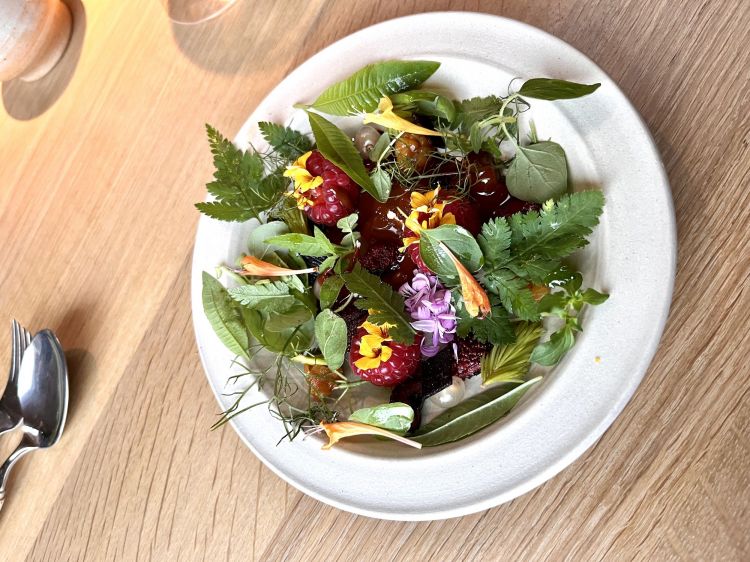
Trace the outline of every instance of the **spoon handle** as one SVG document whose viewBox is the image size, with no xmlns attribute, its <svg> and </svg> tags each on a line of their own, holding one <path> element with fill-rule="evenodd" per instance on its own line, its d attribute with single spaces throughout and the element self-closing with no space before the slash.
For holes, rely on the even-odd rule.
<svg viewBox="0 0 750 562">
<path fill-rule="evenodd" d="M 0 468 L 0 509 L 1 511 L 4 504 L 6 483 L 11 468 L 17 461 L 27 453 L 38 448 L 29 437 L 25 434 L 15 450 L 10 455 Z"/>
</svg>

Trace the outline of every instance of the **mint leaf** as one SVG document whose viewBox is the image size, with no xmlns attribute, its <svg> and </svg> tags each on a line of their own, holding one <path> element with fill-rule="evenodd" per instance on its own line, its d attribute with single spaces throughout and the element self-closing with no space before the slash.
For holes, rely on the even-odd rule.
<svg viewBox="0 0 750 562">
<path fill-rule="evenodd" d="M 262 281 L 254 284 L 243 285 L 229 289 L 230 296 L 241 304 L 250 308 L 272 312 L 282 312 L 289 309 L 296 301 L 295 297 L 289 292 L 289 288 L 287 284 L 281 281 Z"/>
<path fill-rule="evenodd" d="M 313 102 L 312 107 L 324 113 L 342 116 L 358 113 L 375 111 L 382 97 L 417 87 L 434 73 L 440 67 L 440 62 L 426 61 L 409 61 L 391 60 L 368 65 L 353 74 L 346 79 L 331 86 L 322 92 L 318 98 Z"/>
<path fill-rule="evenodd" d="M 312 143 L 308 137 L 293 129 L 269 122 L 259 122 L 258 125 L 262 135 L 275 152 L 284 157 L 293 160 L 312 149 Z"/>
<path fill-rule="evenodd" d="M 545 100 L 558 100 L 578 98 L 592 93 L 598 89 L 602 84 L 596 83 L 590 85 L 567 81 L 547 78 L 534 78 L 526 81 L 521 87 L 518 92 L 522 96 Z"/>
<path fill-rule="evenodd" d="M 336 165 L 361 187 L 382 203 L 386 200 L 373 184 L 361 158 L 350 137 L 333 124 L 321 116 L 308 111 L 308 117 L 318 148 L 324 157 Z"/>
<path fill-rule="evenodd" d="M 347 344 L 347 329 L 346 322 L 339 316 L 328 309 L 325 309 L 317 315 L 315 322 L 315 336 L 319 347 L 324 357 L 329 368 L 333 370 L 339 369 L 343 365 Z"/>
<path fill-rule="evenodd" d="M 560 145 L 551 141 L 544 141 L 526 146 L 516 145 L 516 155 L 509 167 L 506 174 L 507 187 L 510 194 L 521 200 L 542 203 L 549 199 L 554 199 L 567 192 L 568 176 L 567 162 L 564 151 Z"/>
<path fill-rule="evenodd" d="M 416 333 L 410 324 L 410 320 L 405 313 L 403 296 L 393 290 L 391 286 L 384 283 L 377 277 L 362 268 L 357 262 L 351 272 L 342 274 L 346 285 L 350 292 L 357 294 L 361 297 L 354 302 L 357 307 L 364 310 L 373 310 L 369 317 L 369 321 L 378 324 L 389 323 L 396 326 L 389 329 L 389 335 L 397 342 L 407 344 L 413 344 Z"/>
</svg>

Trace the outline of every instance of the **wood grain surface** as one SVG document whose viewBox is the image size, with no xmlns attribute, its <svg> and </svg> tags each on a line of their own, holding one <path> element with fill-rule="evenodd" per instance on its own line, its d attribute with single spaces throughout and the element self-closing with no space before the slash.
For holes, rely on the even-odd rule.
<svg viewBox="0 0 750 562">
<path fill-rule="evenodd" d="M 651 0 L 519 2 L 241 0 L 223 17 L 198 27 L 171 26 L 158 0 L 68 1 L 76 16 L 75 36 L 60 66 L 39 83 L 3 83 L 0 126 L 0 325 L 15 317 L 31 329 L 52 328 L 59 333 L 70 363 L 71 404 L 65 435 L 57 447 L 30 455 L 16 467 L 0 519 L 0 560 L 616 560 L 750 560 L 750 330 L 750 5 L 747 1 Z M 631 403 L 596 445 L 557 477 L 513 502 L 476 515 L 429 523 L 384 522 L 344 513 L 302 495 L 263 467 L 230 428 L 209 432 L 218 408 L 202 372 L 193 336 L 188 291 L 190 257 L 198 215 L 191 203 L 201 199 L 212 168 L 202 129 L 206 121 L 229 133 L 236 131 L 266 93 L 295 66 L 333 41 L 370 24 L 400 15 L 446 9 L 490 12 L 525 21 L 563 38 L 593 59 L 618 82 L 644 117 L 656 140 L 672 184 L 679 231 L 679 260 L 672 313 L 657 356 Z M 9 330 L 1 329 L 0 361 L 8 361 Z M 4 453 L 16 444 L 17 433 L 0 441 Z"/>
</svg>

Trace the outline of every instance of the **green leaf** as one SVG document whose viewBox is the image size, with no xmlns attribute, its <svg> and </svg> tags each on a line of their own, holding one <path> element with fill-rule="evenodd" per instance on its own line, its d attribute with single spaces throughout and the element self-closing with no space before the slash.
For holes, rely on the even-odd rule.
<svg viewBox="0 0 750 562">
<path fill-rule="evenodd" d="M 313 102 L 312 107 L 324 113 L 343 116 L 363 112 L 373 112 L 382 97 L 417 87 L 434 73 L 441 63 L 429 61 L 407 61 L 391 60 L 368 65 L 344 80 L 329 87 Z"/>
<path fill-rule="evenodd" d="M 377 167 L 370 174 L 371 180 L 377 194 L 375 198 L 382 202 L 386 200 L 390 194 L 392 183 L 391 176 L 382 168 Z"/>
<path fill-rule="evenodd" d="M 230 296 L 244 306 L 251 308 L 260 310 L 282 312 L 289 309 L 296 301 L 295 297 L 289 292 L 289 288 L 287 284 L 281 281 L 262 281 L 257 283 L 238 286 L 228 290 Z"/>
<path fill-rule="evenodd" d="M 455 104 L 456 115 L 451 126 L 460 130 L 464 133 L 468 135 L 472 126 L 476 123 L 500 112 L 503 105 L 503 99 L 497 96 L 489 96 L 485 97 L 477 97 L 460 101 Z"/>
<path fill-rule="evenodd" d="M 275 236 L 279 236 L 289 232 L 288 225 L 281 221 L 272 221 L 267 223 L 256 226 L 251 232 L 248 238 L 248 253 L 253 256 L 259 259 L 265 260 L 270 255 L 275 254 L 284 255 L 289 251 L 281 246 L 269 245 L 267 240 Z"/>
<path fill-rule="evenodd" d="M 517 328 L 515 342 L 503 345 L 495 345 L 489 354 L 484 356 L 481 363 L 481 373 L 483 385 L 501 382 L 522 382 L 530 367 L 530 357 L 539 340 L 542 331 L 540 323 L 524 323 Z"/>
<path fill-rule="evenodd" d="M 466 338 L 471 333 L 475 339 L 481 342 L 497 345 L 509 343 L 515 341 L 515 332 L 507 310 L 503 307 L 499 297 L 493 294 L 490 298 L 491 306 L 491 311 L 485 318 L 471 317 L 466 310 L 462 300 L 456 299 L 455 305 L 458 318 L 457 332 L 459 337 Z"/>
<path fill-rule="evenodd" d="M 314 227 L 314 236 L 310 236 L 305 234 L 289 233 L 273 237 L 266 240 L 266 244 L 290 250 L 306 256 L 321 257 L 332 255 L 336 255 L 339 247 L 331 243 L 325 235 L 316 227 Z"/>
<path fill-rule="evenodd" d="M 315 336 L 321 351 L 329 368 L 333 370 L 339 369 L 343 365 L 347 344 L 347 329 L 346 322 L 339 316 L 328 309 L 324 309 L 317 316 L 315 322 Z"/>
<path fill-rule="evenodd" d="M 410 405 L 400 402 L 393 402 L 395 403 L 384 404 L 373 407 L 359 409 L 353 412 L 349 417 L 349 421 L 354 421 L 390 430 L 403 435 L 408 431 L 414 418 L 414 412 Z"/>
<path fill-rule="evenodd" d="M 289 357 L 293 357 L 309 350 L 312 343 L 314 332 L 314 321 L 308 309 L 301 305 L 293 307 L 293 312 L 281 315 L 277 315 L 247 308 L 243 309 L 243 317 L 246 325 L 256 340 L 271 352 L 278 353 Z M 302 322 L 298 320 L 305 318 Z M 274 330 L 269 329 L 270 325 Z"/>
<path fill-rule="evenodd" d="M 583 302 L 589 304 L 594 305 L 598 305 L 603 303 L 607 301 L 610 295 L 601 293 L 591 288 L 584 290 L 581 296 Z"/>
<path fill-rule="evenodd" d="M 391 141 L 390 136 L 387 132 L 383 132 L 380 136 L 375 144 L 372 149 L 369 157 L 371 161 L 376 162 L 383 158 L 386 151 L 390 149 L 390 143 Z"/>
<path fill-rule="evenodd" d="M 339 275 L 332 275 L 327 277 L 321 286 L 320 291 L 320 308 L 325 309 L 330 308 L 336 301 L 344 284 L 344 278 Z"/>
<path fill-rule="evenodd" d="M 477 242 L 468 230 L 458 225 L 446 224 L 435 228 L 421 231 L 421 235 L 438 242 L 443 242 L 448 248 L 470 272 L 476 271 L 482 267 L 484 260 L 482 252 Z"/>
<path fill-rule="evenodd" d="M 503 218 L 494 218 L 487 222 L 482 227 L 481 232 L 478 238 L 478 243 L 486 262 L 495 265 L 505 264 L 510 258 L 511 230 L 507 221 Z"/>
<path fill-rule="evenodd" d="M 498 296 L 506 310 L 522 320 L 531 321 L 538 320 L 539 316 L 538 307 L 528 286 L 528 282 L 520 278 L 507 269 L 499 268 L 484 272 L 483 279 L 485 287 L 492 293 Z"/>
<path fill-rule="evenodd" d="M 418 430 L 412 438 L 424 446 L 435 446 L 460 440 L 492 424 L 508 413 L 528 390 L 541 381 L 543 377 L 538 377 L 508 390 L 508 385 L 496 386 L 465 400 L 459 404 L 447 410 Z"/>
<path fill-rule="evenodd" d="M 217 220 L 232 222 L 243 222 L 252 218 L 256 215 L 244 206 L 232 203 L 218 202 L 204 202 L 196 203 L 195 207 L 202 213 Z"/>
<path fill-rule="evenodd" d="M 567 192 L 568 176 L 567 164 L 564 151 L 560 145 L 551 141 L 544 141 L 526 146 L 517 145 L 516 154 L 507 171 L 506 180 L 509 193 L 515 197 L 524 201 L 542 203 L 550 199 L 555 199 Z"/>
<path fill-rule="evenodd" d="M 546 78 L 534 78 L 528 80 L 523 84 L 518 92 L 522 96 L 545 100 L 557 100 L 578 98 L 592 93 L 600 87 L 601 83 L 595 83 L 590 85 L 561 80 Z"/>
<path fill-rule="evenodd" d="M 544 366 L 552 366 L 559 362 L 564 355 L 572 348 L 575 342 L 574 330 L 568 324 L 560 330 L 552 333 L 549 340 L 537 346 L 534 350 L 531 356 L 531 361 Z"/>
<path fill-rule="evenodd" d="M 318 148 L 324 157 L 336 165 L 361 187 L 382 203 L 386 200 L 373 184 L 364 165 L 361 157 L 350 138 L 333 124 L 321 116 L 308 111 L 309 120 Z"/>
<path fill-rule="evenodd" d="M 273 149 L 280 155 L 293 161 L 303 154 L 311 150 L 312 144 L 309 138 L 296 130 L 273 123 L 269 122 L 259 122 L 258 126 L 264 138 Z"/>
<path fill-rule="evenodd" d="M 358 213 L 353 213 L 337 221 L 337 227 L 341 230 L 346 233 L 352 233 L 356 227 L 358 219 Z"/>
<path fill-rule="evenodd" d="M 452 100 L 438 93 L 422 90 L 414 90 L 391 95 L 390 98 L 396 112 L 416 113 L 422 115 L 439 118 L 443 120 L 447 123 L 452 123 L 456 116 L 456 109 Z"/>
<path fill-rule="evenodd" d="M 203 287 L 202 292 L 202 297 L 204 312 L 215 332 L 221 341 L 231 352 L 248 359 L 249 338 L 243 319 L 241 305 L 232 299 L 227 291 L 219 281 L 205 271 L 202 276 Z"/>
<path fill-rule="evenodd" d="M 397 342 L 407 344 L 413 344 L 416 333 L 410 324 L 410 320 L 405 313 L 403 296 L 393 290 L 391 286 L 384 283 L 377 277 L 362 268 L 357 262 L 351 272 L 342 274 L 348 289 L 361 297 L 354 302 L 357 307 L 364 310 L 373 310 L 369 317 L 369 321 L 378 324 L 389 323 L 396 326 L 389 329 L 389 335 Z"/>
</svg>

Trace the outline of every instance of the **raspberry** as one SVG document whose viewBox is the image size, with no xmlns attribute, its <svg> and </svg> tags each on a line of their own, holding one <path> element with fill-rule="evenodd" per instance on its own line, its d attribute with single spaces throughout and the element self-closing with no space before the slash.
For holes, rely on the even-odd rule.
<svg viewBox="0 0 750 562">
<path fill-rule="evenodd" d="M 486 352 L 490 350 L 491 344 L 483 343 L 473 339 L 459 339 L 457 342 L 457 354 L 458 358 L 454 368 L 453 375 L 465 379 L 469 378 L 479 373 L 481 369 L 481 361 Z"/>
<path fill-rule="evenodd" d="M 354 363 L 362 357 L 359 351 L 361 338 L 367 334 L 364 328 L 359 328 L 352 342 L 350 353 L 350 361 L 351 367 L 357 376 L 377 386 L 393 386 L 405 380 L 414 374 L 418 367 L 421 354 L 418 341 L 415 337 L 415 343 L 406 345 L 390 341 L 384 344 L 391 348 L 392 352 L 391 357 L 376 368 L 364 370 L 357 367 Z"/>
<path fill-rule="evenodd" d="M 394 147 L 397 162 L 402 169 L 409 170 L 423 171 L 427 165 L 430 157 L 434 149 L 431 140 L 426 136 L 409 133 L 405 133 L 394 143 Z"/>
<path fill-rule="evenodd" d="M 347 326 L 347 347 L 346 352 L 349 353 L 351 348 L 352 341 L 360 326 L 367 318 L 368 314 L 366 310 L 362 310 L 356 307 L 352 301 L 348 306 L 338 313 L 345 321 Z"/>
<path fill-rule="evenodd" d="M 335 226 L 338 220 L 350 214 L 355 210 L 359 197 L 359 187 L 340 169 L 322 156 L 320 152 L 316 150 L 307 158 L 306 168 L 312 175 L 323 177 L 323 183 L 319 186 L 304 193 L 305 197 L 311 201 L 304 209 L 307 215 L 313 222 L 324 225 Z"/>
<path fill-rule="evenodd" d="M 471 202 L 465 198 L 455 198 L 444 207 L 444 214 L 452 213 L 455 216 L 456 224 L 463 227 L 467 230 L 474 236 L 478 235 L 482 224 L 476 204 Z M 446 194 L 445 199 L 449 200 L 453 198 L 454 194 Z"/>
<path fill-rule="evenodd" d="M 395 243 L 384 242 L 376 242 L 360 253 L 358 260 L 363 267 L 372 273 L 377 275 L 381 275 L 392 270 L 398 265 L 399 255 L 398 247 Z"/>
</svg>

